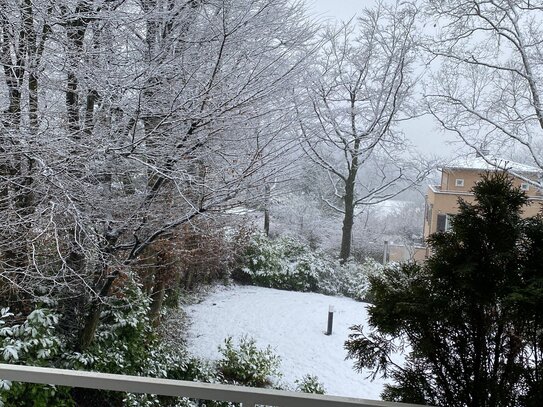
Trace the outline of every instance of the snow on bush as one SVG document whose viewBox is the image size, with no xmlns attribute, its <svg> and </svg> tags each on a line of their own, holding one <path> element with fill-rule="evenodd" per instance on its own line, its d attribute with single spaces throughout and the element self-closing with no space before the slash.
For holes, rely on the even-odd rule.
<svg viewBox="0 0 543 407">
<path fill-rule="evenodd" d="M 342 295 L 359 300 L 365 300 L 368 287 L 368 275 L 379 274 L 382 270 L 382 266 L 374 260 L 368 258 L 363 262 L 350 261 L 344 264 L 323 252 L 312 250 L 306 245 L 291 237 L 282 237 L 272 240 L 261 234 L 253 236 L 243 259 L 243 266 L 231 275 L 235 280 L 260 286 L 294 291 L 309 292 L 316 292 L 331 295 Z"/>
<path fill-rule="evenodd" d="M 123 294 L 109 297 L 105 303 L 101 317 L 105 322 L 100 325 L 93 344 L 82 352 L 76 352 L 71 349 L 71 338 L 59 334 L 57 326 L 61 316 L 46 308 L 36 308 L 23 321 L 20 315 L 15 316 L 6 308 L 0 309 L 0 359 L 6 363 L 50 367 L 60 367 L 68 369 L 100 371 L 106 373 L 113 373 L 165 378 L 202 379 L 212 382 L 212 375 L 206 374 L 204 366 L 197 366 L 184 349 L 169 350 L 154 332 L 148 319 L 149 307 L 149 299 L 131 277 L 127 276 Z M 24 406 L 28 405 L 62 407 L 75 406 L 73 391 L 67 387 L 4 381 L 0 380 L 0 406 Z M 159 396 L 149 394 L 109 393 L 97 391 L 90 393 L 97 403 L 135 407 L 162 405 Z"/>
<path fill-rule="evenodd" d="M 4 360 L 9 363 L 15 363 L 19 361 L 31 361 L 36 364 L 41 365 L 40 361 L 46 360 L 56 355 L 59 351 L 61 343 L 58 337 L 54 333 L 55 327 L 58 322 L 58 317 L 49 310 L 45 309 L 37 309 L 31 312 L 23 323 L 9 326 L 6 326 L 6 319 L 13 316 L 6 307 L 0 311 L 0 324 L 2 327 L 0 330 L 1 352 Z"/>
<path fill-rule="evenodd" d="M 336 275 L 338 288 L 337 289 L 337 293 L 360 301 L 368 301 L 367 293 L 369 289 L 369 276 L 376 275 L 380 275 L 383 270 L 383 266 L 371 258 L 367 258 L 361 263 L 352 260 L 342 265 L 338 265 Z"/>
<path fill-rule="evenodd" d="M 271 240 L 261 234 L 253 236 L 243 259 L 244 267 L 232 276 L 236 279 L 265 287 L 283 289 L 295 291 L 313 291 L 317 290 L 318 273 L 317 269 L 318 265 L 315 257 L 305 245 L 289 237 L 282 237 L 276 240 Z"/>
<path fill-rule="evenodd" d="M 318 394 L 325 394 L 325 389 L 323 384 L 319 382 L 318 376 L 310 375 L 309 374 L 304 376 L 301 380 L 295 380 L 296 386 L 296 391 L 300 392 Z"/>
<path fill-rule="evenodd" d="M 0 310 L 0 354 L 3 361 L 12 364 L 25 364 L 35 366 L 50 366 L 56 358 L 61 354 L 64 344 L 55 332 L 59 317 L 49 309 L 38 308 L 31 312 L 21 324 L 14 323 L 13 315 L 6 307 Z M 0 406 L 20 405 L 69 406 L 73 404 L 67 388 L 50 385 L 31 384 L 18 382 L 14 383 L 6 380 L 0 380 Z"/>
<path fill-rule="evenodd" d="M 225 339 L 224 346 L 220 346 L 219 349 L 223 357 L 217 363 L 218 369 L 222 374 L 227 383 L 239 384 L 254 387 L 264 387 L 273 385 L 275 380 L 281 376 L 279 371 L 280 359 L 269 346 L 264 349 L 258 349 L 254 339 L 246 337 L 240 338 L 238 347 L 234 346 L 232 336 Z"/>
</svg>

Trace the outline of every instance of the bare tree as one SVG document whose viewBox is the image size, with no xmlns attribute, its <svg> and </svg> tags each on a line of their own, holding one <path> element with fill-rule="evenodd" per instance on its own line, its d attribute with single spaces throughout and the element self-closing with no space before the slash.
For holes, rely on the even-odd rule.
<svg viewBox="0 0 543 407">
<path fill-rule="evenodd" d="M 344 215 L 340 254 L 341 261 L 346 261 L 351 251 L 352 230 L 357 207 L 383 201 L 392 197 L 406 186 L 399 186 L 411 175 L 402 156 L 406 151 L 406 144 L 403 137 L 395 128 L 395 124 L 405 116 L 413 83 L 411 76 L 415 43 L 414 35 L 415 9 L 411 4 L 397 4 L 392 7 L 379 3 L 376 8 L 366 10 L 358 21 L 358 30 L 353 23 L 346 24 L 336 33 L 330 29 L 327 34 L 328 40 L 305 90 L 304 98 L 299 98 L 299 121 L 303 147 L 309 157 L 326 171 L 335 191 L 335 200 L 326 199 L 327 205 Z"/>
<path fill-rule="evenodd" d="M 35 194 L 35 172 L 38 164 L 28 151 L 36 142 L 38 127 L 38 95 L 43 51 L 51 29 L 47 21 L 50 4 L 44 3 L 42 9 L 36 9 L 31 1 L 17 2 L 6 0 L 0 3 L 0 63 L 3 69 L 3 81 L 6 97 L 3 101 L 8 107 L 2 111 L 0 123 L 0 221 L 2 225 L 0 255 L 3 273 L 8 278 L 0 283 L 0 291 L 8 304 L 23 300 L 26 296 L 16 287 L 25 285 L 28 279 L 18 271 L 27 270 L 31 262 L 29 254 L 31 249 L 32 219 L 36 212 L 36 208 L 41 198 Z"/>
<path fill-rule="evenodd" d="M 427 48 L 437 63 L 438 68 L 426 92 L 428 109 L 446 130 L 456 133 L 463 141 L 481 154 L 486 150 L 496 153 L 515 150 L 516 155 L 527 157 L 532 164 L 542 168 L 541 151 L 543 144 L 543 110 L 541 88 L 543 76 L 543 50 L 541 41 L 543 30 L 539 22 L 543 17 L 543 4 L 539 1 L 522 0 L 518 1 L 505 0 L 475 1 L 448 0 L 426 3 L 426 11 L 436 30 L 435 35 L 428 37 Z"/>
<path fill-rule="evenodd" d="M 65 303 L 66 325 L 77 338 L 77 347 L 82 351 L 92 342 L 103 304 L 119 277 L 137 263 L 153 242 L 179 234 L 197 218 L 205 217 L 208 222 L 227 205 L 240 203 L 284 167 L 275 163 L 293 143 L 283 134 L 291 117 L 291 111 L 280 104 L 295 78 L 301 72 L 314 31 L 306 21 L 301 4 L 285 0 L 201 1 L 192 0 L 82 1 L 33 2 L 33 26 L 37 36 L 35 52 L 43 52 L 39 64 L 28 70 L 26 60 L 8 61 L 7 56 L 15 57 L 20 38 L 29 38 L 19 2 L 10 2 L 12 20 L 2 20 L 2 45 L 12 50 L 3 54 L 6 88 L 17 90 L 26 83 L 32 90 L 32 72 L 36 73 L 40 86 L 27 93 L 40 102 L 19 103 L 8 97 L 7 110 L 2 116 L 5 131 L 11 136 L 3 138 L 1 155 L 2 227 L 17 234 L 2 249 L 0 289 L 23 291 L 29 298 L 47 294 Z M 19 155 L 32 163 L 31 185 L 22 192 L 32 192 L 33 201 L 23 203 L 24 213 L 13 206 L 15 191 L 28 177 L 24 171 L 13 172 L 10 166 Z M 164 288 L 158 275 L 152 278 L 150 291 L 155 309 L 159 308 Z M 6 260 L 12 246 L 25 255 L 25 262 Z M 12 81 L 13 71 L 20 76 L 16 85 Z M 18 229 L 23 220 L 28 226 Z"/>
</svg>

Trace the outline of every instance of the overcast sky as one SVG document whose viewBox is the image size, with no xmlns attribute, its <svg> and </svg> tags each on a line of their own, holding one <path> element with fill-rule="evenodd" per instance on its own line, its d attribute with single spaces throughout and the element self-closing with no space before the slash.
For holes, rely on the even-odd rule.
<svg viewBox="0 0 543 407">
<path fill-rule="evenodd" d="M 348 20 L 354 16 L 359 10 L 374 3 L 374 0 L 306 0 L 309 6 L 316 15 L 326 18 L 334 18 L 340 20 Z"/>
<path fill-rule="evenodd" d="M 426 154 L 450 156 L 457 150 L 459 146 L 451 146 L 449 141 L 453 140 L 457 141 L 452 135 L 447 137 L 442 132 L 438 131 L 436 124 L 429 118 L 423 118 L 409 122 L 401 128 L 421 153 Z M 366 7 L 372 6 L 376 0 L 306 0 L 310 13 L 314 16 L 322 20 L 336 21 L 346 21 L 350 19 Z"/>
</svg>

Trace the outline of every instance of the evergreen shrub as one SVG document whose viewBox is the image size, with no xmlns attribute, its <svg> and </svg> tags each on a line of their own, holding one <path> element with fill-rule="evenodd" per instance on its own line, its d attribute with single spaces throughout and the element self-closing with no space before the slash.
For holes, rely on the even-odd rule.
<svg viewBox="0 0 543 407">
<path fill-rule="evenodd" d="M 373 259 L 366 259 L 362 263 L 353 260 L 343 264 L 324 252 L 312 250 L 310 247 L 291 237 L 282 237 L 275 239 L 270 239 L 260 234 L 253 236 L 242 260 L 242 266 L 232 274 L 233 279 L 241 283 L 294 291 L 315 292 L 331 295 L 342 295 L 359 300 L 367 300 L 368 276 L 381 273 L 382 266 Z"/>
<path fill-rule="evenodd" d="M 222 357 L 217 364 L 218 370 L 222 375 L 226 383 L 238 384 L 253 387 L 265 387 L 273 385 L 274 378 L 281 377 L 279 370 L 280 360 L 279 356 L 275 355 L 270 346 L 263 349 L 257 348 L 255 340 L 247 337 L 242 337 L 239 341 L 239 345 L 235 347 L 232 337 L 225 338 L 224 346 L 219 347 Z"/>
<path fill-rule="evenodd" d="M 325 394 L 325 389 L 322 383 L 319 382 L 317 376 L 307 374 L 300 380 L 295 380 L 296 386 L 296 391 L 300 392 L 316 394 Z"/>
<path fill-rule="evenodd" d="M 459 210 L 452 220 L 450 230 L 433 234 L 428 239 L 432 254 L 423 264 L 409 263 L 387 268 L 378 276 L 370 277 L 370 290 L 374 303 L 369 309 L 369 327 L 354 326 L 345 347 L 357 370 L 371 369 L 374 376 L 389 377 L 394 384 L 386 384 L 381 397 L 386 401 L 441 406 L 466 406 L 535 407 L 543 404 L 543 216 L 523 217 L 526 206 L 531 204 L 526 194 L 514 185 L 514 180 L 505 172 L 486 173 L 472 189 L 473 200 L 458 199 Z M 391 355 L 403 351 L 405 358 L 401 366 Z"/>
<path fill-rule="evenodd" d="M 51 366 L 62 351 L 63 345 L 61 339 L 56 335 L 55 330 L 58 320 L 58 315 L 46 308 L 38 308 L 31 312 L 22 323 L 17 323 L 14 315 L 6 308 L 0 310 L 0 354 L 4 363 L 38 366 Z M 69 393 L 69 388 L 59 386 L 35 384 L 0 380 L 0 406 L 38 406 L 69 407 L 75 405 Z"/>
</svg>

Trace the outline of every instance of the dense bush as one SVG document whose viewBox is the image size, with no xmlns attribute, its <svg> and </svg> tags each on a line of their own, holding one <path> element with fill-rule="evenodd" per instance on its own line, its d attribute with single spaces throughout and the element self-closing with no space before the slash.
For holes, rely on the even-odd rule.
<svg viewBox="0 0 543 407">
<path fill-rule="evenodd" d="M 5 308 L 0 311 L 0 351 L 3 361 L 12 364 L 26 364 L 36 366 L 51 366 L 62 351 L 63 345 L 62 340 L 55 334 L 55 328 L 58 323 L 58 316 L 48 309 L 44 308 L 38 308 L 31 312 L 22 323 L 18 323 L 13 319 L 14 315 Z M 0 380 L 0 406 L 43 406 L 66 407 L 75 405 L 69 393 L 69 388 L 47 385 L 42 385 L 17 382 L 13 383 L 6 380 Z"/>
<path fill-rule="evenodd" d="M 101 317 L 103 321 L 91 346 L 83 352 L 74 352 L 71 348 L 72 338 L 59 334 L 58 323 L 60 316 L 45 308 L 37 308 L 25 318 L 11 314 L 6 308 L 0 311 L 0 354 L 3 361 L 13 364 L 54 367 L 143 376 L 192 380 L 213 381 L 217 374 L 210 374 L 202 363 L 193 360 L 184 352 L 173 352 L 166 348 L 153 331 L 148 318 L 149 300 L 134 281 L 128 276 L 123 287 L 123 292 L 109 297 Z M 77 405 L 94 406 L 141 406 L 178 405 L 178 399 L 168 403 L 154 395 L 140 395 L 75 388 L 0 381 L 0 406 L 49 406 L 64 407 Z"/>
<path fill-rule="evenodd" d="M 382 265 L 371 258 L 367 258 L 362 262 L 358 262 L 353 260 L 341 265 L 337 265 L 335 277 L 337 280 L 337 293 L 360 301 L 371 301 L 371 297 L 368 297 L 369 287 L 369 277 L 380 274 L 383 269 Z"/>
<path fill-rule="evenodd" d="M 543 215 L 524 218 L 524 211 L 529 203 L 526 194 L 517 187 L 505 172 L 485 174 L 471 190 L 474 199 L 470 202 L 458 199 L 459 211 L 452 220 L 450 230 L 433 234 L 428 239 L 433 255 L 423 264 L 406 263 L 398 267 L 387 267 L 383 273 L 370 279 L 374 304 L 368 309 L 370 327 L 355 326 L 345 346 L 357 370 L 372 369 L 375 377 L 379 375 L 392 379 L 393 384 L 387 384 L 381 396 L 388 401 L 440 406 L 467 406 L 534 407 L 543 405 L 543 361 L 540 356 L 543 346 Z M 406 353 L 404 363 L 399 365 L 390 356 L 401 348 Z"/>
<path fill-rule="evenodd" d="M 318 381 L 318 377 L 310 374 L 304 376 L 301 380 L 295 380 L 296 386 L 296 391 L 300 392 L 318 394 L 325 394 L 325 390 L 323 384 Z"/>
<path fill-rule="evenodd" d="M 223 346 L 219 347 L 222 357 L 217 364 L 218 369 L 227 383 L 239 384 L 254 387 L 265 387 L 274 384 L 274 378 L 280 377 L 279 367 L 280 363 L 280 359 L 272 350 L 269 346 L 264 349 L 258 349 L 254 339 L 243 337 L 239 340 L 239 344 L 236 348 L 231 337 L 227 337 Z"/>
<path fill-rule="evenodd" d="M 120 291 L 109 297 L 101 316 L 103 321 L 96 333 L 95 339 L 89 348 L 82 352 L 71 352 L 65 356 L 66 368 L 97 371 L 108 373 L 165 378 L 180 374 L 179 370 L 187 369 L 188 356 L 184 353 L 173 352 L 165 347 L 155 333 L 149 320 L 150 299 L 144 293 L 141 286 L 134 281 L 131 276 L 127 276 L 125 283 Z M 160 398 L 154 395 L 140 395 L 79 389 L 75 389 L 71 392 L 78 401 L 93 400 L 94 405 L 99 406 L 103 405 L 146 406 L 160 405 Z"/>
<path fill-rule="evenodd" d="M 312 253 L 306 246 L 291 238 L 282 237 L 272 241 L 263 235 L 258 234 L 253 236 L 243 258 L 243 268 L 233 273 L 233 277 L 242 282 L 247 282 L 266 287 L 298 291 L 315 291 L 317 287 L 317 262 Z"/>
<path fill-rule="evenodd" d="M 382 271 L 382 266 L 372 259 L 366 259 L 363 263 L 352 261 L 343 264 L 323 252 L 315 251 L 302 243 L 290 237 L 281 237 L 273 240 L 261 235 L 253 236 L 243 259 L 243 265 L 231 276 L 237 281 L 266 287 L 297 291 L 306 291 L 317 292 L 330 295 L 344 295 L 359 300 L 367 300 L 368 276 Z"/>
</svg>

